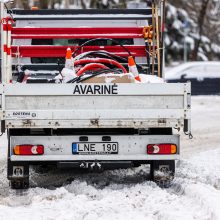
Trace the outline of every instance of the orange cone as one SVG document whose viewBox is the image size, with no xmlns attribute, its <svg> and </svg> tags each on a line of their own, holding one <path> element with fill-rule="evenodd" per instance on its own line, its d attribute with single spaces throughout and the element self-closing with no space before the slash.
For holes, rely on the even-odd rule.
<svg viewBox="0 0 220 220">
<path fill-rule="evenodd" d="M 66 55 L 66 59 L 71 59 L 72 57 L 72 53 L 71 48 L 67 48 Z"/>
<path fill-rule="evenodd" d="M 73 61 L 71 48 L 67 48 L 66 55 L 66 57 L 65 68 L 72 69 L 73 69 Z"/>
<path fill-rule="evenodd" d="M 137 67 L 133 57 L 131 56 L 129 56 L 128 59 L 129 72 L 131 72 L 134 76 L 137 81 L 141 82 L 141 81 Z"/>
</svg>

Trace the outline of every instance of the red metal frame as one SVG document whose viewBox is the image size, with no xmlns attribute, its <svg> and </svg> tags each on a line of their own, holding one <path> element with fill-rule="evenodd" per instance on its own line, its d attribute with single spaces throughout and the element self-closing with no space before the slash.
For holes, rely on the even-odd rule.
<svg viewBox="0 0 220 220">
<path fill-rule="evenodd" d="M 68 47 L 70 47 L 73 52 L 78 46 L 51 46 L 46 45 L 42 46 L 30 46 L 26 45 L 28 46 L 12 46 L 12 56 L 15 57 L 17 56 L 22 57 L 65 57 L 66 51 Z M 129 56 L 127 52 L 120 46 L 86 46 L 81 50 L 78 53 L 91 51 L 104 50 L 110 52 L 123 57 L 127 57 Z M 140 46 L 129 45 L 125 46 L 131 53 L 134 57 L 146 57 L 147 53 L 146 54 L 145 46 Z"/>
<path fill-rule="evenodd" d="M 114 39 L 121 38 L 143 38 L 143 28 L 141 27 L 108 27 L 110 28 L 102 27 L 90 27 L 68 28 L 18 28 L 14 27 L 13 29 L 12 27 L 12 38 L 15 39 L 51 39 L 49 38 L 58 39 L 63 39 L 92 38 L 116 38 Z"/>
</svg>

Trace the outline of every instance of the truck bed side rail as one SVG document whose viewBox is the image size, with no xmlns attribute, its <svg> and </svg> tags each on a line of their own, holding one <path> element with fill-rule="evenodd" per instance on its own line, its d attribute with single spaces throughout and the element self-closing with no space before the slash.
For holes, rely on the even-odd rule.
<svg viewBox="0 0 220 220">
<path fill-rule="evenodd" d="M 86 39 L 95 38 L 111 38 L 115 39 L 119 38 L 120 39 L 139 38 L 143 38 L 143 28 L 141 27 L 113 27 L 115 28 L 108 27 L 110 28 L 102 27 L 91 27 L 69 28 L 30 28 L 24 27 L 26 28 L 19 28 L 16 27 L 12 28 L 12 38 L 15 39 L 53 39 L 75 39 L 88 38 Z"/>
<path fill-rule="evenodd" d="M 13 46 L 11 47 L 12 51 L 12 57 L 16 57 L 14 58 L 21 57 L 38 57 L 36 58 L 43 57 L 41 58 L 46 57 L 44 58 L 51 57 L 65 57 L 66 51 L 68 47 L 73 51 L 75 50 L 79 47 L 77 46 L 52 46 L 54 45 L 47 46 L 49 45 L 37 46 L 28 45 L 26 46 Z M 83 47 L 83 52 L 94 51 L 104 50 L 108 52 L 114 53 L 114 54 L 119 56 L 126 57 L 128 56 L 128 54 L 124 49 L 119 46 L 87 46 Z M 128 45 L 124 47 L 127 48 L 134 57 L 145 57 L 146 55 L 145 47 L 144 46 L 134 45 Z"/>
<path fill-rule="evenodd" d="M 152 12 L 151 8 L 147 8 L 145 9 L 120 9 L 98 10 L 94 9 L 86 10 L 81 9 L 65 10 L 38 10 L 34 11 L 28 10 L 21 10 L 15 9 L 10 11 L 14 16 L 15 21 L 28 20 L 92 20 L 145 20 L 147 19 L 151 24 L 152 22 Z"/>
</svg>

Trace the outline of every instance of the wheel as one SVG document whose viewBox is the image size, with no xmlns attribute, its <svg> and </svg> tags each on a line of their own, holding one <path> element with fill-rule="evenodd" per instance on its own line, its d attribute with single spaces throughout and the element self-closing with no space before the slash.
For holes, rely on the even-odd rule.
<svg viewBox="0 0 220 220">
<path fill-rule="evenodd" d="M 158 161 L 153 161 L 151 162 L 150 171 L 151 180 L 157 184 L 159 186 L 163 188 L 167 188 L 171 185 L 173 178 L 174 180 L 175 170 L 175 161 L 173 160 L 160 160 Z"/>
<path fill-rule="evenodd" d="M 11 189 L 28 189 L 29 187 L 29 179 L 25 178 L 27 179 L 21 179 L 11 180 L 10 183 Z"/>
</svg>

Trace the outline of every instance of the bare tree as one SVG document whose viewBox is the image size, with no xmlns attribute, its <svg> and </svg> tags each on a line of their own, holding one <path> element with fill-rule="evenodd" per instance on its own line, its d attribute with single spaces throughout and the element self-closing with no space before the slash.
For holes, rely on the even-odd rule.
<svg viewBox="0 0 220 220">
<path fill-rule="evenodd" d="M 50 0 L 49 3 L 48 8 L 54 9 L 54 8 L 56 1 L 54 0 Z"/>
<path fill-rule="evenodd" d="M 69 0 L 65 0 L 65 4 L 64 7 L 68 9 L 70 5 L 70 1 Z"/>
<path fill-rule="evenodd" d="M 40 9 L 48 9 L 48 6 L 49 0 L 41 0 L 39 1 Z"/>
<path fill-rule="evenodd" d="M 207 15 L 207 11 L 210 0 L 203 0 L 201 6 L 199 10 L 198 20 L 197 21 L 198 27 L 199 39 L 195 41 L 195 45 L 192 55 L 192 60 L 196 61 L 198 57 L 198 53 L 201 42 L 202 35 L 204 34 L 204 29 L 205 19 Z"/>
<path fill-rule="evenodd" d="M 193 51 L 191 55 L 191 59 L 193 60 L 197 60 L 198 58 L 198 54 L 202 44 L 202 37 L 204 36 L 208 37 L 211 41 L 210 42 L 210 47 L 212 47 L 212 43 L 219 44 L 220 44 L 220 24 L 219 20 L 220 14 L 220 8 L 216 5 L 216 1 L 214 0 L 168 0 L 168 2 L 177 7 L 185 9 L 188 13 L 190 17 L 196 24 L 197 25 L 196 30 L 192 31 L 195 33 L 197 32 L 197 36 L 195 40 L 195 46 Z M 212 59 L 213 51 L 207 51 L 207 56 L 208 54 L 209 59 Z"/>
<path fill-rule="evenodd" d="M 27 0 L 15 0 L 11 6 L 13 8 L 18 8 L 29 9 L 29 1 Z"/>
</svg>

